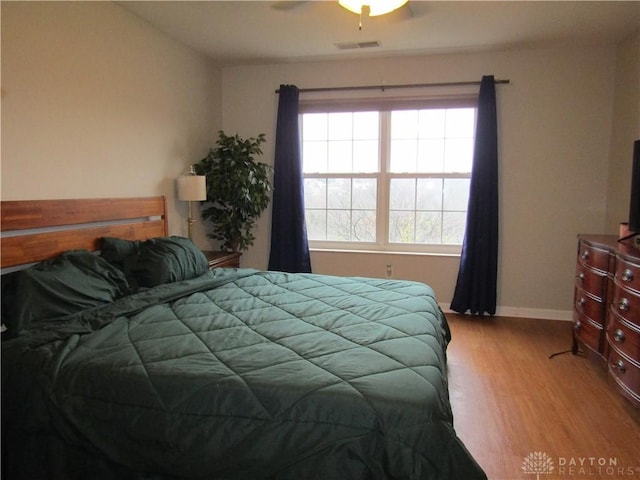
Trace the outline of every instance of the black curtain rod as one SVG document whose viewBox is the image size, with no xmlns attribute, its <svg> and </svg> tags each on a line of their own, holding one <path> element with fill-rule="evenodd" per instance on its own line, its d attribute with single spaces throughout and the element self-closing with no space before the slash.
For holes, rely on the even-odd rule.
<svg viewBox="0 0 640 480">
<path fill-rule="evenodd" d="M 388 89 L 426 88 L 431 87 L 458 86 L 465 86 L 480 85 L 481 81 L 465 81 L 463 82 L 446 82 L 438 83 L 416 84 L 383 85 L 360 86 L 340 87 L 325 87 L 313 88 L 299 89 L 299 93 L 321 92 L 342 91 L 365 90 L 379 90 L 384 91 Z M 501 80 L 495 79 L 494 84 L 509 84 L 511 80 Z M 278 88 L 275 93 L 281 93 Z"/>
</svg>

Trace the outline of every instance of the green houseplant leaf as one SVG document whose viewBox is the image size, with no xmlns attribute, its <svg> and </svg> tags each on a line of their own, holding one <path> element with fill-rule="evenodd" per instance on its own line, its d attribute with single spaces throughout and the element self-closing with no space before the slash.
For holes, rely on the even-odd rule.
<svg viewBox="0 0 640 480">
<path fill-rule="evenodd" d="M 234 251 L 243 251 L 253 244 L 255 238 L 252 231 L 259 216 L 267 207 L 270 200 L 272 167 L 264 163 L 257 162 L 254 157 L 262 154 L 261 144 L 265 142 L 265 135 L 261 134 L 256 138 L 243 139 L 237 135 L 228 136 L 222 131 L 218 131 L 219 137 L 216 143 L 217 147 L 210 150 L 207 156 L 194 166 L 197 174 L 206 176 L 207 199 L 201 212 L 202 218 L 211 222 L 213 230 L 209 237 L 222 241 L 222 249 Z"/>
</svg>

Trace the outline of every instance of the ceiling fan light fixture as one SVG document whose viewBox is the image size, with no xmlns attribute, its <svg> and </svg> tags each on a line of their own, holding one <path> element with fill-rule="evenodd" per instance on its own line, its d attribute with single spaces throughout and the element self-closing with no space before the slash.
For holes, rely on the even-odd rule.
<svg viewBox="0 0 640 480">
<path fill-rule="evenodd" d="M 359 15 L 362 14 L 364 5 L 369 7 L 369 16 L 375 16 L 387 14 L 397 9 L 406 4 L 408 0 L 339 0 L 338 3 L 344 8 Z"/>
</svg>

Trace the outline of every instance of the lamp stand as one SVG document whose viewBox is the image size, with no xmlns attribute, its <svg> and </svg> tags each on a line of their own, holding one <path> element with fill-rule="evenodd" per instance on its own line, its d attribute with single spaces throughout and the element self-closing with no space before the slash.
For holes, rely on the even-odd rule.
<svg viewBox="0 0 640 480">
<path fill-rule="evenodd" d="M 188 201 L 188 212 L 187 227 L 188 231 L 187 231 L 189 240 L 190 239 L 192 239 L 192 227 L 195 222 L 195 221 L 192 216 L 192 201 Z"/>
</svg>

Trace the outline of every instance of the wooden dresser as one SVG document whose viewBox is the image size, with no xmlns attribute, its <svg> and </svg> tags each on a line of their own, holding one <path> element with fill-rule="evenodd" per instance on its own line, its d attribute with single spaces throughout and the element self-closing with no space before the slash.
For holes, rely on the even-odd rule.
<svg viewBox="0 0 640 480">
<path fill-rule="evenodd" d="M 576 354 L 580 346 L 586 354 L 601 361 L 606 362 L 609 374 L 622 393 L 633 402 L 635 406 L 640 407 L 640 249 L 634 245 L 632 240 L 618 243 L 617 237 L 612 235 L 579 235 L 574 294 L 574 319 L 573 350 Z"/>
</svg>

